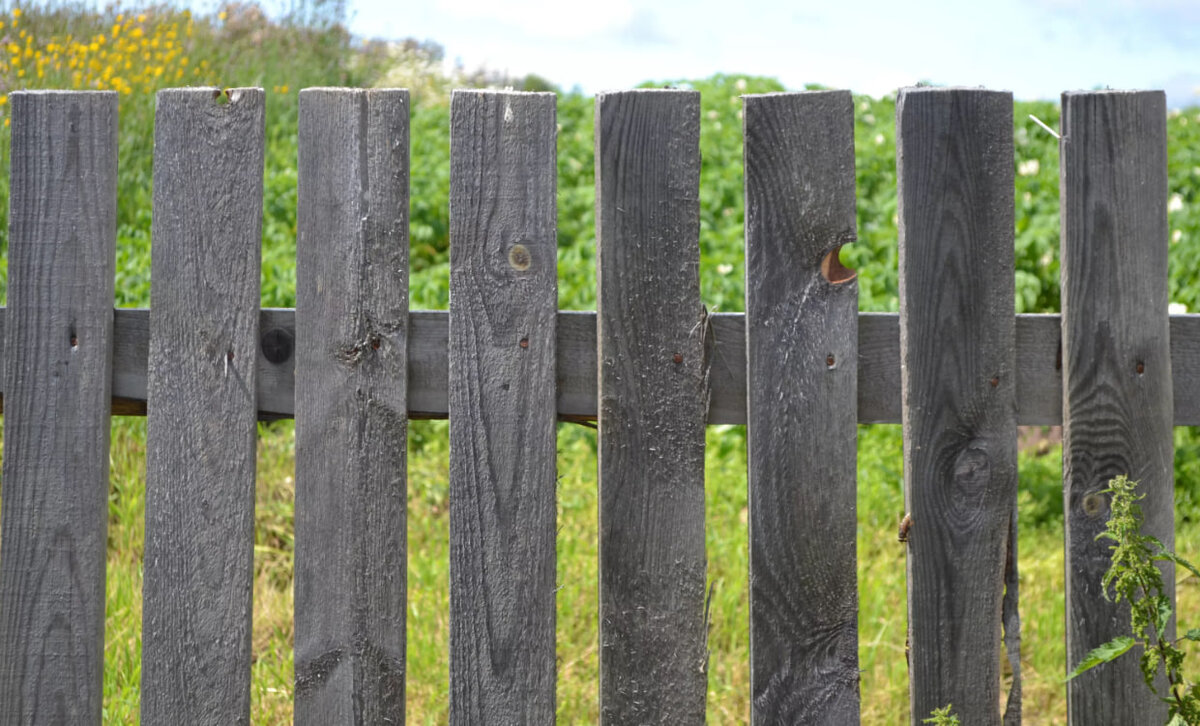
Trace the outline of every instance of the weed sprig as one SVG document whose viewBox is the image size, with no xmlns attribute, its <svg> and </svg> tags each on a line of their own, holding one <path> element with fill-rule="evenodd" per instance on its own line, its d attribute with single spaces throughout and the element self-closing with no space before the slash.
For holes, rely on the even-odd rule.
<svg viewBox="0 0 1200 726">
<path fill-rule="evenodd" d="M 1105 493 L 1111 494 L 1110 515 L 1106 529 L 1096 537 L 1113 540 L 1111 564 L 1102 580 L 1105 597 L 1114 602 L 1127 601 L 1131 607 L 1131 636 L 1120 636 L 1092 650 L 1068 677 L 1068 681 L 1094 667 L 1114 660 L 1137 646 L 1141 647 L 1140 667 L 1147 685 L 1154 693 L 1159 694 L 1155 682 L 1161 667 L 1168 683 L 1168 694 L 1160 696 L 1169 706 L 1169 726 L 1200 726 L 1200 684 L 1189 682 L 1182 670 L 1186 652 L 1178 647 L 1185 640 L 1200 641 L 1200 629 L 1193 629 L 1176 639 L 1165 638 L 1173 612 L 1172 599 L 1166 594 L 1161 572 L 1155 563 L 1170 562 L 1189 570 L 1200 578 L 1197 568 L 1171 551 L 1158 538 L 1140 532 L 1144 519 L 1138 501 L 1145 496 L 1134 494 L 1138 483 L 1122 475 L 1110 481 Z"/>
</svg>

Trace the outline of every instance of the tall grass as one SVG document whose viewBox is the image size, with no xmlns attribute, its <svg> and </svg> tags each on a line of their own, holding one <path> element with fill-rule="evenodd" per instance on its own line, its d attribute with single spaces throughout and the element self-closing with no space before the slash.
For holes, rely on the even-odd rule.
<svg viewBox="0 0 1200 726">
<path fill-rule="evenodd" d="M 413 308 L 446 308 L 448 296 L 448 92 L 455 84 L 524 83 L 480 74 L 443 75 L 437 48 L 429 43 L 365 43 L 350 37 L 338 23 L 343 7 L 336 2 L 296 5 L 284 19 L 270 19 L 254 5 L 238 4 L 201 17 L 169 6 L 97 11 L 86 6 L 40 5 L 0 19 L 0 91 L 30 87 L 109 88 L 121 94 L 117 293 L 119 306 L 148 305 L 154 90 L 179 83 L 263 86 L 268 92 L 264 201 L 262 303 L 268 306 L 294 305 L 295 271 L 297 90 L 314 85 L 404 85 L 412 88 L 411 300 Z M 860 657 L 864 724 L 908 723 L 904 552 L 895 535 L 903 500 L 899 426 L 868 426 L 859 428 L 858 550 Z M 413 421 L 409 428 L 408 709 L 412 723 L 445 723 L 448 688 L 448 447 L 445 421 Z M 598 720 L 596 432 L 561 423 L 558 442 L 558 705 L 560 721 L 572 723 Z M 722 426 L 709 428 L 706 458 L 707 547 L 713 592 L 708 714 L 712 723 L 745 722 L 749 706 L 745 428 Z M 1065 721 L 1064 689 L 1061 449 L 1042 445 L 1022 453 L 1019 508 L 1025 714 L 1029 724 Z M 280 422 L 260 425 L 255 548 L 252 721 L 265 725 L 291 722 L 294 426 Z M 105 691 L 105 723 L 135 723 L 138 715 L 145 454 L 145 419 L 116 418 L 112 430 Z M 688 84 L 702 91 L 701 273 L 703 298 L 711 310 L 740 311 L 744 297 L 742 249 L 741 94 L 783 89 L 773 79 L 717 76 Z M 858 269 L 862 309 L 884 311 L 897 308 L 893 100 L 855 97 L 859 241 L 843 249 L 844 262 Z M 1057 143 L 1024 118 L 1031 112 L 1054 126 L 1059 115 L 1054 103 L 1019 104 L 1015 116 L 1017 307 L 1024 313 L 1058 308 Z M 559 94 L 559 305 L 584 310 L 595 305 L 592 101 L 578 94 Z M 1200 301 L 1200 115 L 1194 110 L 1170 116 L 1171 301 L 1195 310 Z M 1200 441 L 1189 428 L 1176 430 L 1178 550 L 1194 560 L 1200 542 Z M 1200 611 L 1200 583 L 1183 578 L 1178 587 L 1180 617 Z M 0 174 L 0 248 L 7 248 L 7 172 Z M 7 171 L 7 130 L 0 125 L 0 160 Z M 0 295 L 4 291 L 6 262 L 0 262 Z"/>
</svg>

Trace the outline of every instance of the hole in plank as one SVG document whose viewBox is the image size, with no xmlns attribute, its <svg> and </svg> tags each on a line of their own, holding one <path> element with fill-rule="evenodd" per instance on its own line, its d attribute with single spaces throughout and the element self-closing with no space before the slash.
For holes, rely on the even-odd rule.
<svg viewBox="0 0 1200 726">
<path fill-rule="evenodd" d="M 822 275 L 826 281 L 834 285 L 841 284 L 854 279 L 857 276 L 855 271 L 843 265 L 839 257 L 842 246 L 839 246 L 826 254 L 821 263 L 820 269 Z"/>
</svg>

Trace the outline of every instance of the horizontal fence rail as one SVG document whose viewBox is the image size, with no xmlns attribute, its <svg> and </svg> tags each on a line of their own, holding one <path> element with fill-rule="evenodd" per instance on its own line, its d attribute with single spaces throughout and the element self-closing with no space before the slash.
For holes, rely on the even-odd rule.
<svg viewBox="0 0 1200 726">
<path fill-rule="evenodd" d="M 1109 552 L 1094 540 L 1107 518 L 1106 480 L 1121 473 L 1145 481 L 1148 529 L 1173 543 L 1173 425 L 1200 425 L 1200 315 L 1168 315 L 1165 108 L 1161 92 L 1066 94 L 1061 145 L 1063 314 L 1014 315 L 1012 95 L 977 89 L 903 89 L 896 102 L 900 313 L 859 313 L 857 276 L 838 262 L 838 250 L 855 241 L 854 98 L 843 90 L 745 97 L 746 313 L 709 314 L 700 297 L 700 94 L 653 88 L 596 97 L 597 311 L 557 311 L 555 96 L 461 90 L 451 97 L 450 311 L 408 310 L 409 93 L 395 89 L 307 89 L 301 93 L 296 310 L 259 308 L 265 96 L 260 89 L 161 91 L 156 114 L 151 310 L 113 309 L 117 105 L 115 93 L 13 93 L 9 308 L 0 310 L 0 408 L 6 403 L 0 551 L 0 724 L 101 722 L 109 418 L 148 415 L 141 709 L 143 724 L 244 724 L 249 722 L 256 420 L 296 418 L 295 722 L 400 724 L 405 720 L 407 611 L 407 437 L 410 418 L 450 418 L 450 723 L 552 723 L 556 713 L 556 421 L 596 422 L 599 496 L 599 709 L 603 723 L 701 723 L 705 720 L 710 622 L 704 510 L 706 424 L 747 424 L 752 723 L 858 723 L 857 423 L 903 423 L 911 724 L 950 702 L 966 724 L 1019 724 L 1022 709 L 1017 558 L 1017 425 L 1063 424 L 1068 665 L 1096 644 L 1127 632 L 1124 609 L 1105 602 L 1099 584 Z M 1137 724 L 1165 713 L 1130 660 L 1065 685 L 1071 724 Z"/>
<path fill-rule="evenodd" d="M 1061 320 L 1060 314 L 1016 314 L 1015 364 L 1017 419 L 1018 425 L 1058 425 L 1062 423 Z M 858 353 L 857 414 L 859 424 L 901 424 L 899 314 L 860 312 L 858 316 Z M 448 417 L 448 312 L 416 309 L 408 314 L 408 417 L 415 419 L 444 419 Z M 559 421 L 594 421 L 596 417 L 596 312 L 559 310 L 557 325 L 557 408 Z M 295 410 L 295 313 L 293 309 L 267 308 L 260 310 L 257 400 L 260 420 L 293 418 Z M 708 316 L 712 340 L 708 424 L 746 424 L 745 316 L 741 313 L 713 313 Z M 145 416 L 149 309 L 122 308 L 114 310 L 112 386 L 112 414 Z M 1200 314 L 1173 314 L 1169 316 L 1175 426 L 1200 426 Z M 0 307 L 0 356 L 8 312 Z"/>
</svg>

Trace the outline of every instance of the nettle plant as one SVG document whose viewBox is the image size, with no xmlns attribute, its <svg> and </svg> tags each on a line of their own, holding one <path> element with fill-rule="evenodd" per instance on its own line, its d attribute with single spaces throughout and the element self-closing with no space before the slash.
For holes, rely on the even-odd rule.
<svg viewBox="0 0 1200 726">
<path fill-rule="evenodd" d="M 1140 666 L 1147 686 L 1169 705 L 1168 726 L 1200 726 L 1200 683 L 1191 682 L 1183 672 L 1185 653 L 1179 646 L 1185 641 L 1200 641 L 1200 628 L 1191 629 L 1175 640 L 1163 637 L 1173 613 L 1171 599 L 1166 595 L 1158 562 L 1172 562 L 1200 577 L 1200 570 L 1171 551 L 1157 538 L 1142 533 L 1143 516 L 1138 501 L 1144 497 L 1135 493 L 1138 483 L 1122 475 L 1110 481 L 1106 493 L 1111 494 L 1110 515 L 1105 531 L 1097 537 L 1113 540 L 1111 564 L 1102 581 L 1106 598 L 1119 603 L 1123 599 L 1130 604 L 1132 636 L 1118 637 L 1092 650 L 1066 678 L 1070 680 L 1098 665 L 1112 661 L 1137 647 L 1141 648 Z M 1160 669 L 1165 672 L 1168 693 L 1160 694 L 1155 684 Z"/>
</svg>

